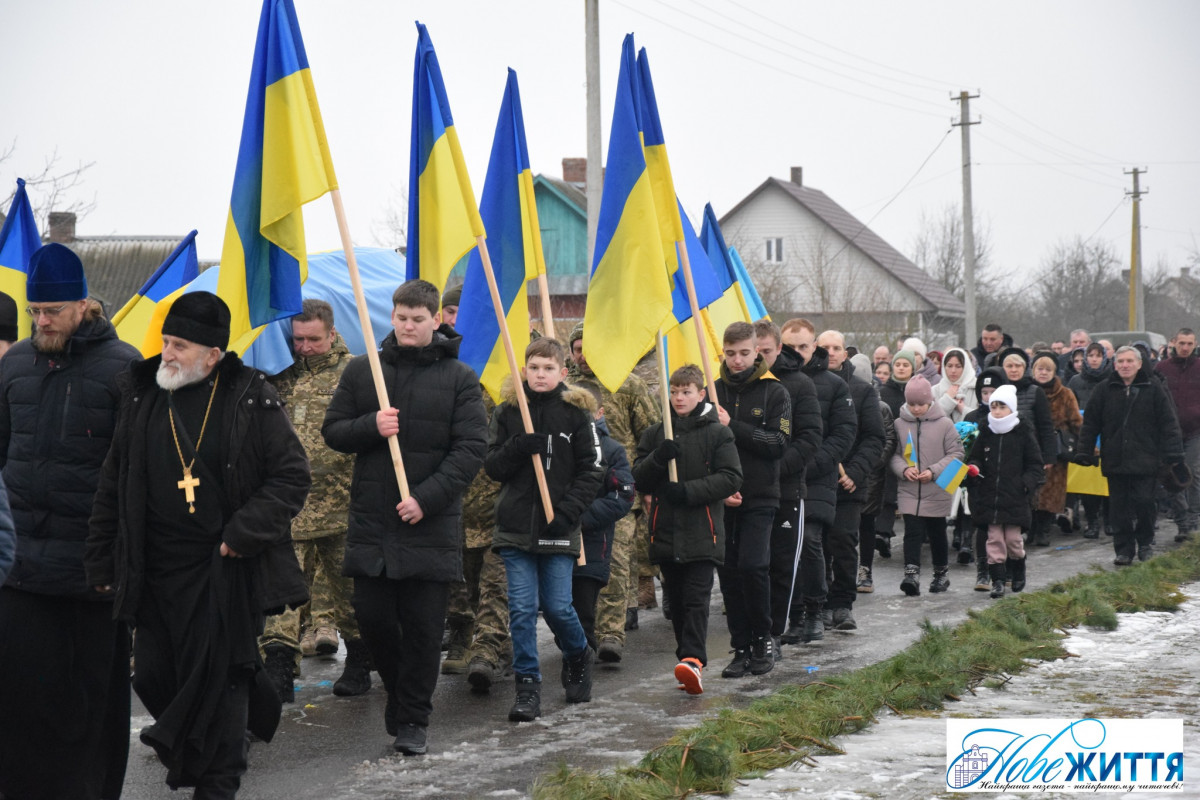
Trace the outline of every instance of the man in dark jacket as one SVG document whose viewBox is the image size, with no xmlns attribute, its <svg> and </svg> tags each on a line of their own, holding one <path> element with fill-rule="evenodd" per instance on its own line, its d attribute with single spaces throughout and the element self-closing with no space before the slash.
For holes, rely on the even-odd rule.
<svg viewBox="0 0 1200 800">
<path fill-rule="evenodd" d="M 168 770 L 169 787 L 195 786 L 197 797 L 234 798 L 247 765 L 247 728 L 269 742 L 279 718 L 280 703 L 260 660 L 256 641 L 266 613 L 304 602 L 308 594 L 291 542 L 289 523 L 302 507 L 311 482 L 306 454 L 266 377 L 227 352 L 230 314 L 223 300 L 207 292 L 191 292 L 174 301 L 163 323 L 163 355 L 134 365 L 121 376 L 121 414 L 95 497 L 85 559 L 88 583 L 98 591 L 113 594 L 116 617 L 136 626 L 134 689 L 156 722 L 140 733 Z"/>
<path fill-rule="evenodd" d="M 1196 352 L 1196 334 L 1192 329 L 1184 328 L 1178 331 L 1173 340 L 1174 355 L 1159 362 L 1156 369 L 1164 378 L 1177 411 L 1184 444 L 1185 459 L 1192 473 L 1193 479 L 1189 487 L 1172 498 L 1174 519 L 1178 527 L 1175 541 L 1181 541 L 1200 533 L 1200 360 Z"/>
<path fill-rule="evenodd" d="M 971 353 L 979 370 L 992 366 L 999 366 L 998 355 L 1002 350 L 1012 347 L 1014 342 L 1011 336 L 1003 332 L 1001 326 L 995 323 L 988 323 L 982 330 L 979 341 L 975 347 L 971 348 Z"/>
<path fill-rule="evenodd" d="M 0 769 L 0 795 L 17 798 L 112 798 L 120 795 L 128 752 L 129 723 L 128 626 L 112 619 L 111 599 L 91 589 L 83 571 L 88 519 L 101 468 L 113 435 L 119 394 L 115 379 L 140 353 L 119 339 L 97 303 L 88 300 L 87 284 L 79 258 L 62 244 L 48 244 L 33 253 L 26 288 L 29 314 L 33 319 L 32 338 L 19 341 L 0 360 L 0 462 L 16 529 L 16 559 L 0 592 L 0 686 Z"/>
<path fill-rule="evenodd" d="M 481 466 L 486 444 L 486 423 L 477 375 L 456 357 L 461 338 L 450 326 L 436 323 L 440 297 L 437 288 L 427 281 L 413 280 L 401 285 L 393 295 L 392 329 L 381 345 L 379 357 L 390 406 L 380 410 L 367 355 L 356 357 L 343 373 L 323 422 L 322 433 L 331 449 L 355 454 L 344 572 L 355 580 L 353 604 L 361 633 L 388 693 L 383 720 L 396 749 L 407 755 L 426 752 L 426 734 L 438 672 L 450 581 L 462 580 L 460 524 L 462 494 Z M 410 495 L 404 500 L 401 494 L 387 441 L 397 436 Z"/>
<path fill-rule="evenodd" d="M 1100 436 L 1100 465 L 1109 485 L 1109 509 L 1116 527 L 1113 540 L 1117 566 L 1130 565 L 1135 553 L 1143 561 L 1151 557 L 1156 511 L 1154 493 L 1161 463 L 1178 463 L 1184 460 L 1183 442 L 1175 409 L 1165 389 L 1144 368 L 1141 355 L 1135 347 L 1123 346 L 1117 350 L 1114 360 L 1114 373 L 1108 382 L 1096 388 L 1089 400 L 1079 438 L 1080 443 L 1092 443 Z M 1096 462 L 1091 452 L 1082 446 L 1073 461 L 1089 467 Z"/>
</svg>

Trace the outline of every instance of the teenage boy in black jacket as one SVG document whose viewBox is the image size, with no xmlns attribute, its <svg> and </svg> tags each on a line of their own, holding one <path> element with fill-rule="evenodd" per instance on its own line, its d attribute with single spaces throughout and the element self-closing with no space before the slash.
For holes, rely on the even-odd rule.
<svg viewBox="0 0 1200 800">
<path fill-rule="evenodd" d="M 725 501 L 726 554 L 719 573 L 734 657 L 721 676 L 731 678 L 767 673 L 774 667 L 775 651 L 771 633 L 771 609 L 769 571 L 771 526 L 780 501 L 780 463 L 789 445 L 791 430 L 791 402 L 788 392 L 770 372 L 765 360 L 757 353 L 754 327 L 749 323 L 736 322 L 726 328 L 723 338 L 723 360 L 720 377 L 716 382 L 719 406 L 718 417 L 734 434 L 743 473 L 743 489 Z"/>
<path fill-rule="evenodd" d="M 725 554 L 724 500 L 741 488 L 742 474 L 733 432 L 721 424 L 714 406 L 705 401 L 704 376 L 696 365 L 684 365 L 671 374 L 670 397 L 674 439 L 665 439 L 662 422 L 653 426 L 641 436 L 633 475 L 641 492 L 654 496 L 649 504 L 650 560 L 660 568 L 677 644 L 674 677 L 689 694 L 702 694 L 701 670 L 707 663 L 706 642 L 714 567 L 722 565 Z M 669 464 L 673 460 L 678 468 L 675 482 L 669 479 Z"/>
</svg>

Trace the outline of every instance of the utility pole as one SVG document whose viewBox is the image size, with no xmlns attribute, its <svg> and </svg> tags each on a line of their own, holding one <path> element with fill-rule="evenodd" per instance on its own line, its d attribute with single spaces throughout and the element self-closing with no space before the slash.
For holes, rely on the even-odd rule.
<svg viewBox="0 0 1200 800">
<path fill-rule="evenodd" d="M 963 226 L 962 240 L 963 252 L 965 319 L 965 342 L 970 342 L 979 334 L 976 317 L 975 275 L 975 246 L 973 226 L 970 143 L 969 132 L 970 126 L 980 123 L 970 121 L 969 112 L 969 99 L 979 98 L 979 93 L 972 95 L 967 91 L 961 91 L 957 98 L 960 105 L 960 120 L 952 125 L 960 127 L 962 140 Z"/>
<path fill-rule="evenodd" d="M 600 72 L 599 43 L 598 0 L 585 0 L 586 126 L 586 187 L 585 191 L 587 204 L 587 272 L 591 270 L 597 233 L 602 191 L 603 171 L 601 148 Z"/>
<path fill-rule="evenodd" d="M 1149 192 L 1148 188 L 1144 190 L 1139 188 L 1139 176 L 1148 172 L 1148 168 L 1137 169 L 1136 167 L 1123 173 L 1133 177 L 1133 191 L 1126 191 L 1126 195 L 1133 198 L 1132 215 L 1131 259 L 1129 285 L 1129 330 L 1134 331 L 1145 330 L 1143 275 L 1141 252 L 1140 221 L 1140 196 Z"/>
</svg>

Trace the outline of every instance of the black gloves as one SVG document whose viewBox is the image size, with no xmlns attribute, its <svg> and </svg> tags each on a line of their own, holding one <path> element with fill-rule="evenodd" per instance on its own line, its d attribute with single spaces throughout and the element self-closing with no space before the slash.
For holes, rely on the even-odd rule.
<svg viewBox="0 0 1200 800">
<path fill-rule="evenodd" d="M 1085 467 L 1090 467 L 1095 465 L 1096 461 L 1092 455 L 1086 453 L 1076 452 L 1071 458 L 1072 463 Z"/>
<path fill-rule="evenodd" d="M 570 538 L 570 533 L 573 526 L 568 523 L 563 516 L 559 515 L 549 522 L 539 538 L 546 540 L 566 540 Z"/>
<path fill-rule="evenodd" d="M 529 456 L 548 453 L 550 435 L 542 433 L 523 433 L 513 436 L 509 445 L 518 453 L 525 456 Z"/>
<path fill-rule="evenodd" d="M 680 449 L 678 443 L 672 439 L 665 439 L 654 449 L 654 455 L 655 459 L 664 464 L 673 459 L 677 459 L 680 453 Z"/>
<path fill-rule="evenodd" d="M 685 487 L 680 482 L 668 482 L 663 488 L 661 493 L 671 505 L 682 506 L 687 504 L 687 492 Z"/>
</svg>

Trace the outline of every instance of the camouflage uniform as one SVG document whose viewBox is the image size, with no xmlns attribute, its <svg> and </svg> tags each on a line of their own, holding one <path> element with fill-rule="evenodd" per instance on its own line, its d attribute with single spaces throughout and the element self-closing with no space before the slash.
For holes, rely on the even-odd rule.
<svg viewBox="0 0 1200 800">
<path fill-rule="evenodd" d="M 354 456 L 333 451 L 324 442 L 320 431 L 326 410 L 344 370 L 353 358 L 339 335 L 327 353 L 307 358 L 298 358 L 292 366 L 272 379 L 309 458 L 312 476 L 312 489 L 301 512 L 292 522 L 293 544 L 311 590 L 311 600 L 305 606 L 268 619 L 260 645 L 283 644 L 294 652 L 296 663 L 300 658 L 299 638 L 304 620 L 312 627 L 330 626 L 337 628 L 345 641 L 360 638 L 350 602 L 352 581 L 342 576 L 350 488 Z"/>
<path fill-rule="evenodd" d="M 594 388 L 598 391 L 611 437 L 625 448 L 627 454 L 636 454 L 641 435 L 649 427 L 661 421 L 661 411 L 645 381 L 633 373 L 615 393 L 608 391 L 592 373 L 585 374 L 572 362 L 568 381 L 577 386 Z M 610 581 L 602 591 L 598 600 L 595 633 L 597 640 L 612 639 L 624 644 L 626 609 L 637 606 L 636 593 L 638 570 L 636 564 L 637 519 L 635 515 L 628 515 L 616 523 L 612 552 Z M 582 323 L 571 332 L 571 342 L 582 337 Z"/>
</svg>

